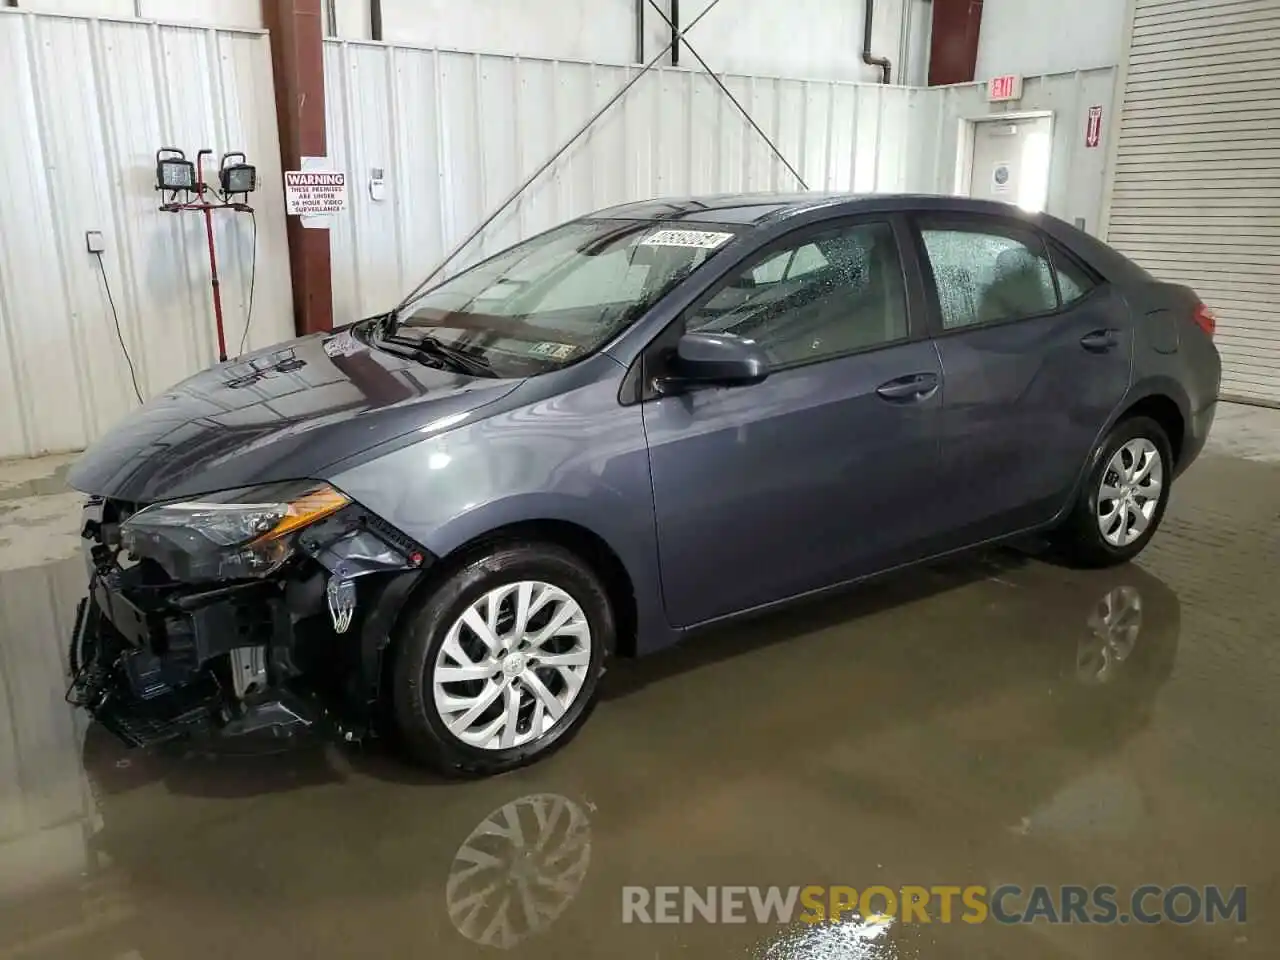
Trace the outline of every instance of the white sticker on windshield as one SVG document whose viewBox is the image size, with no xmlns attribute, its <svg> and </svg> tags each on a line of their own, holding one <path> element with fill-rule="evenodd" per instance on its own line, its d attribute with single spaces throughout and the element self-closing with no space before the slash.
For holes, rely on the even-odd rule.
<svg viewBox="0 0 1280 960">
<path fill-rule="evenodd" d="M 344 331 L 324 341 L 324 351 L 330 358 L 351 356 L 364 351 L 366 349 L 363 344 L 348 332 Z"/>
<path fill-rule="evenodd" d="M 540 342 L 529 349 L 530 354 L 557 360 L 565 360 L 572 356 L 578 348 L 574 345 L 551 342 Z"/>
<path fill-rule="evenodd" d="M 639 242 L 643 245 L 666 246 L 707 249 L 716 249 L 732 238 L 735 234 L 724 232 L 698 231 L 679 229 L 666 229 L 657 231 Z"/>
</svg>

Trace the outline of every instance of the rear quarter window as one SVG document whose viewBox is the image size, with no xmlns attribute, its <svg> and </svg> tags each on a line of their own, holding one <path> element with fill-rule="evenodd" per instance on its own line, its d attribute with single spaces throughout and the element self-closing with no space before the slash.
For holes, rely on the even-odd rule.
<svg viewBox="0 0 1280 960">
<path fill-rule="evenodd" d="M 1084 298 L 1100 285 L 1100 281 L 1094 274 L 1056 244 L 1051 244 L 1051 257 L 1057 277 L 1062 306 L 1068 306 Z"/>
</svg>

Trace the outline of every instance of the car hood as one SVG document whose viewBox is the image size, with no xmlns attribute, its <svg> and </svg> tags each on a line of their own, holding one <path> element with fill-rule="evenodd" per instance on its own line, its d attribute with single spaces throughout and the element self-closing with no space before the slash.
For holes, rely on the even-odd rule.
<svg viewBox="0 0 1280 960">
<path fill-rule="evenodd" d="M 367 346 L 347 332 L 304 337 L 215 366 L 178 384 L 125 418 L 81 456 L 67 475 L 71 485 L 82 492 L 137 502 L 151 502 L 266 482 L 319 476 L 327 466 L 448 417 L 459 417 L 512 391 L 521 381 L 480 378 L 443 370 Z"/>
</svg>

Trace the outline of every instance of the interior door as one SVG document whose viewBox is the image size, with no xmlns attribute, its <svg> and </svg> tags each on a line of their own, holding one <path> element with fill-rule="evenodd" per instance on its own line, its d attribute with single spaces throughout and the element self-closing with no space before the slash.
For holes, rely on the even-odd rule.
<svg viewBox="0 0 1280 960">
<path fill-rule="evenodd" d="M 969 194 L 972 198 L 994 200 L 1014 204 L 1035 212 L 1043 211 L 1047 203 L 1051 152 L 1052 122 L 1049 116 L 1019 119 L 984 121 L 974 124 L 974 131 Z"/>
<path fill-rule="evenodd" d="M 769 379 L 751 386 L 694 389 L 672 396 L 655 396 L 644 403 L 643 415 L 649 446 L 664 597 L 672 624 L 687 626 L 836 583 L 914 558 L 937 518 L 938 425 L 943 375 L 935 348 L 927 339 L 913 338 L 897 239 L 889 222 L 862 222 L 807 231 L 760 255 L 681 317 L 668 343 L 685 330 L 713 330 L 755 338 L 765 349 L 772 364 Z M 662 377 L 663 352 L 655 349 L 652 373 Z"/>
<path fill-rule="evenodd" d="M 1047 521 L 1062 507 L 1100 432 L 1128 389 L 1132 352 L 1132 331 L 1126 305 L 1116 292 L 1033 229 L 996 218 L 930 218 L 920 222 L 922 246 L 936 296 L 932 300 L 937 347 L 946 376 L 942 461 L 954 523 L 945 549 L 1006 534 Z"/>
</svg>

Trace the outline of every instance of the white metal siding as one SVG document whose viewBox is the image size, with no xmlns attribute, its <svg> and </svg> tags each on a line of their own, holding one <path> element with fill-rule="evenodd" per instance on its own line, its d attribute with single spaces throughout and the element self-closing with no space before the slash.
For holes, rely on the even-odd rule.
<svg viewBox="0 0 1280 960">
<path fill-rule="evenodd" d="M 329 153 L 336 166 L 351 173 L 350 212 L 335 218 L 331 232 L 335 322 L 386 308 L 434 266 L 632 75 L 636 68 L 331 41 L 325 49 Z M 481 237 L 459 264 L 583 213 L 622 201 L 668 195 L 796 188 L 792 177 L 709 78 L 695 70 L 654 69 Z M 923 92 L 869 84 L 729 76 L 724 80 L 814 189 L 882 191 L 906 190 L 910 102 Z M 372 169 L 385 170 L 386 199 L 372 200 L 367 185 Z"/>
<path fill-rule="evenodd" d="M 256 195 L 259 267 L 250 345 L 266 345 L 291 335 L 292 311 L 268 38 L 261 33 L 0 11 L 0 62 L 6 66 L 5 96 L 0 97 L 0 142 L 0 458 L 81 449 L 136 404 L 96 261 L 85 249 L 85 230 L 101 230 L 106 242 L 105 267 L 144 396 L 155 393 L 215 360 L 214 332 L 203 219 L 197 214 L 161 214 L 154 186 L 154 152 L 161 146 L 244 150 L 258 166 L 262 188 Z M 228 214 L 215 217 L 228 348 L 235 353 L 247 308 L 251 232 L 248 217 Z"/>
<path fill-rule="evenodd" d="M 392 0 L 380 0 L 382 39 L 398 45 L 485 52 L 537 58 L 578 60 L 624 64 L 636 61 L 636 0 Z M 874 81 L 881 73 L 861 60 L 864 7 L 860 0 L 724 0 L 699 19 L 712 0 L 683 0 L 680 23 L 689 30 L 688 42 L 715 70 L 741 74 Z M 926 71 L 932 0 L 876 0 L 871 48 L 893 60 L 893 80 L 900 83 L 922 82 Z M 336 0 L 338 39 L 370 40 L 370 0 Z M 670 40 L 670 29 L 660 15 L 642 0 L 645 59 L 657 55 Z M 689 47 L 682 49 L 681 64 L 691 68 L 699 66 Z M 170 5 L 193 0 L 145 0 Z M 220 0 L 198 0 L 197 8 L 216 3 Z M 107 0 L 58 0 L 62 2 L 111 2 Z M 156 14 L 158 18 L 175 19 L 176 13 Z M 662 10 L 670 10 L 668 0 L 661 0 Z"/>
<path fill-rule="evenodd" d="M 1110 117 L 1104 114 L 1102 143 L 1096 149 L 1086 147 L 1085 134 L 1089 108 L 1102 105 L 1108 114 L 1114 99 L 1117 68 L 1104 68 L 1024 78 L 1023 98 L 1015 103 L 989 103 L 984 82 L 918 90 L 912 102 L 912 134 L 907 179 L 910 189 L 945 194 L 965 185 L 956 183 L 962 121 L 992 120 L 1003 115 L 1050 112 L 1054 122 L 1053 151 L 1050 162 L 1050 182 L 1046 212 L 1069 222 L 1082 218 L 1089 233 L 1100 234 Z"/>
<path fill-rule="evenodd" d="M 1107 237 L 1117 247 L 1159 277 L 1193 286 L 1219 316 L 1217 342 L 1224 361 L 1223 395 L 1280 404 L 1280 3 L 1275 0 L 1137 0 Z"/>
</svg>

